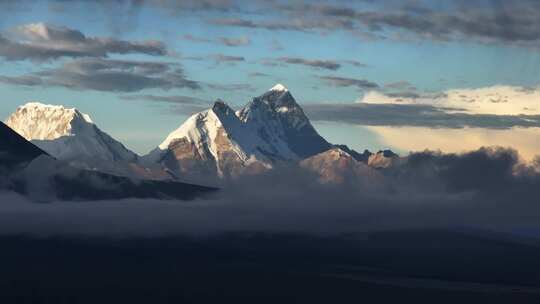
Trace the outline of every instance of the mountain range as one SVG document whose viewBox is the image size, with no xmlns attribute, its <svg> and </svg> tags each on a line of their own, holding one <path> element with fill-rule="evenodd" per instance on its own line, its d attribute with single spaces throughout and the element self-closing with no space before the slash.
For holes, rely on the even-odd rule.
<svg viewBox="0 0 540 304">
<path fill-rule="evenodd" d="M 344 145 L 334 145 L 319 135 L 291 93 L 285 86 L 278 84 L 263 94 L 254 98 L 242 108 L 236 111 L 221 100 L 217 100 L 210 109 L 192 115 L 147 155 L 139 156 L 99 128 L 89 116 L 76 109 L 31 102 L 19 107 L 6 121 L 1 135 L 28 152 L 13 154 L 30 158 L 44 154 L 85 172 L 90 171 L 142 180 L 190 181 L 208 185 L 246 175 L 258 174 L 283 166 L 292 166 L 318 174 L 322 183 L 342 183 L 352 179 L 376 178 L 378 169 L 386 168 L 403 159 L 389 150 L 372 153 L 366 150 L 360 153 Z M 31 145 L 21 143 L 28 141 Z"/>
<path fill-rule="evenodd" d="M 284 85 L 277 84 L 264 94 L 254 98 L 244 107 L 236 111 L 220 100 L 216 101 L 212 108 L 192 115 L 177 129 L 169 134 L 161 144 L 142 158 L 151 163 L 159 163 L 179 176 L 187 176 L 198 179 L 214 176 L 225 178 L 235 177 L 245 174 L 257 174 L 281 165 L 308 165 L 312 157 L 332 163 L 336 156 L 351 159 L 355 167 L 360 163 L 367 165 L 369 169 L 389 167 L 399 156 L 388 150 L 372 153 L 366 150 L 362 155 L 344 145 L 333 145 L 319 135 L 290 92 Z M 321 174 L 320 165 L 311 169 Z M 340 152 L 335 154 L 336 149 Z"/>
</svg>

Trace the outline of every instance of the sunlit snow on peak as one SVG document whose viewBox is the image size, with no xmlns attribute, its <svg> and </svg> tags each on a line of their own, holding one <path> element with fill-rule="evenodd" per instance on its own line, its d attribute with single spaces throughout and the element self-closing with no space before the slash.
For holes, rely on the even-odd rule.
<svg viewBox="0 0 540 304">
<path fill-rule="evenodd" d="M 288 91 L 288 90 L 284 85 L 277 83 L 279 84 L 277 84 L 270 89 L 270 91 Z"/>
</svg>

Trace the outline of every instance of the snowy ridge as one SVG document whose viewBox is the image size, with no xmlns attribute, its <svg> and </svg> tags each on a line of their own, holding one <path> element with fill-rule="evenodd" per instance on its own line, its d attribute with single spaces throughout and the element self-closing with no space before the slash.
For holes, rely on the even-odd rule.
<svg viewBox="0 0 540 304">
<path fill-rule="evenodd" d="M 288 89 L 283 85 L 279 83 L 277 84 L 270 89 L 269 91 L 288 91 Z"/>
<path fill-rule="evenodd" d="M 138 156 L 127 149 L 120 143 L 98 128 L 87 114 L 82 113 L 76 109 L 55 105 L 48 105 L 35 102 L 31 102 L 19 107 L 6 121 L 7 125 L 21 135 L 57 159 L 86 163 L 90 160 L 123 161 L 132 162 L 137 160 Z"/>
<path fill-rule="evenodd" d="M 89 116 L 80 112 L 76 109 L 72 108 L 64 108 L 63 106 L 42 104 L 37 102 L 31 102 L 17 108 L 19 109 L 7 119 L 6 124 L 28 140 L 53 140 L 65 136 L 70 136 L 77 132 L 84 132 L 84 129 L 92 128 L 93 123 Z"/>
<path fill-rule="evenodd" d="M 316 132 L 309 120 L 288 89 L 279 83 L 269 91 L 260 96 L 255 98 L 242 109 L 237 112 L 240 120 L 246 124 L 249 128 L 254 130 L 259 134 L 261 138 L 272 146 L 276 148 L 275 153 L 286 159 L 299 159 L 311 156 L 317 154 L 330 148 L 330 144 Z"/>
<path fill-rule="evenodd" d="M 278 84 L 262 95 L 255 98 L 244 107 L 236 112 L 221 100 L 216 101 L 211 109 L 194 114 L 177 129 L 168 135 L 158 148 L 151 152 L 145 159 L 166 165 L 171 170 L 181 175 L 202 168 L 209 171 L 212 167 L 220 177 L 243 171 L 247 169 L 257 171 L 272 168 L 276 162 L 291 161 L 297 161 L 306 157 L 314 155 L 330 148 L 330 144 L 319 136 L 300 107 L 285 86 Z"/>
<path fill-rule="evenodd" d="M 165 140 L 152 152 L 144 158 L 151 161 L 161 161 L 172 151 L 176 160 L 172 162 L 178 163 L 177 174 L 189 173 L 189 169 L 183 167 L 186 161 L 206 162 L 215 164 L 215 171 L 220 176 L 230 175 L 226 171 L 226 167 L 234 166 L 229 170 L 236 170 L 240 167 L 247 167 L 253 164 L 258 164 L 266 168 L 271 167 L 271 161 L 259 149 L 267 145 L 241 122 L 232 109 L 222 101 L 218 100 L 211 109 L 197 113 L 188 118 L 178 129 L 169 134 Z"/>
</svg>

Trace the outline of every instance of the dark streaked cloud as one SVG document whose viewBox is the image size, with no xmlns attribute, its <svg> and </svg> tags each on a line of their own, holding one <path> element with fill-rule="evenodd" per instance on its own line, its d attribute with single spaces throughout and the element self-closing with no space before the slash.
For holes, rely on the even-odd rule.
<svg viewBox="0 0 540 304">
<path fill-rule="evenodd" d="M 194 36 L 190 34 L 187 34 L 182 36 L 182 38 L 185 40 L 195 42 L 201 42 L 208 43 L 212 42 L 212 40 L 207 38 Z"/>
<path fill-rule="evenodd" d="M 395 92 L 387 93 L 386 96 L 393 98 L 397 98 L 398 102 L 399 100 L 400 99 L 416 99 L 421 98 L 424 96 L 416 92 L 406 91 L 398 91 L 400 92 Z"/>
<path fill-rule="evenodd" d="M 248 37 L 242 36 L 243 37 L 235 38 L 220 37 L 218 40 L 220 43 L 226 46 L 230 46 L 233 47 L 249 45 L 251 42 L 251 41 Z"/>
<path fill-rule="evenodd" d="M 342 62 L 345 62 L 343 63 L 349 64 L 356 67 L 367 67 L 368 65 L 359 61 L 353 60 L 346 60 Z"/>
<path fill-rule="evenodd" d="M 187 105 L 207 105 L 211 103 L 209 101 L 194 97 L 181 95 L 163 96 L 159 95 L 143 94 L 138 95 L 123 95 L 118 98 L 125 100 L 142 100 L 156 102 L 160 102 L 177 104 L 182 105 L 186 104 Z"/>
<path fill-rule="evenodd" d="M 314 60 L 295 57 L 281 57 L 276 59 L 277 61 L 289 64 L 302 65 L 310 67 L 331 70 L 338 70 L 341 66 L 341 64 L 335 61 L 331 60 Z"/>
<path fill-rule="evenodd" d="M 241 62 L 245 62 L 246 61 L 245 57 L 241 56 L 228 55 L 222 54 L 210 54 L 208 55 L 183 56 L 182 55 L 182 59 L 186 60 L 199 61 L 207 61 L 211 63 L 213 63 L 217 65 L 222 64 L 234 65 Z"/>
<path fill-rule="evenodd" d="M 302 25 L 294 24 L 290 22 L 286 21 L 272 21 L 256 22 L 251 20 L 240 18 L 221 18 L 215 19 L 209 21 L 210 24 L 221 26 L 228 26 L 248 28 L 257 28 L 271 30 L 285 30 L 304 31 L 304 27 Z"/>
<path fill-rule="evenodd" d="M 240 83 L 238 84 L 207 84 L 208 87 L 212 89 L 226 91 L 240 91 L 253 90 L 253 87 L 249 84 Z"/>
<path fill-rule="evenodd" d="M 68 62 L 57 68 L 48 69 L 33 74 L 16 77 L 3 76 L 0 81 L 6 83 L 33 86 L 39 85 L 64 87 L 77 90 L 90 90 L 120 92 L 133 92 L 151 88 L 169 89 L 178 88 L 200 89 L 199 83 L 188 79 L 179 65 L 173 63 L 118 60 L 113 60 L 98 58 L 85 58 Z"/>
<path fill-rule="evenodd" d="M 271 31 L 290 31 L 313 32 L 316 30 L 353 30 L 355 27 L 355 23 L 350 20 L 321 18 L 309 19 L 292 17 L 281 20 L 270 19 L 269 20 L 257 21 L 241 18 L 223 18 L 213 19 L 208 22 L 211 24 L 221 26 L 226 26 L 247 28 L 256 29 L 263 29 Z"/>
<path fill-rule="evenodd" d="M 324 82 L 331 86 L 338 87 L 356 87 L 360 89 L 375 89 L 379 87 L 379 85 L 373 82 L 366 80 L 341 77 L 333 76 L 319 76 Z"/>
<path fill-rule="evenodd" d="M 163 9 L 172 14 L 179 14 L 184 12 L 197 11 L 201 11 L 205 12 L 210 11 L 227 12 L 236 11 L 240 11 L 241 7 L 238 1 L 228 0 L 179 0 L 181 1 L 173 0 L 160 0 L 156 1 L 151 1 L 147 2 L 141 1 L 135 1 Z"/>
<path fill-rule="evenodd" d="M 0 56 L 7 60 L 24 60 L 43 61 L 55 59 L 62 57 L 106 57 L 111 54 L 127 54 L 136 53 L 157 56 L 162 56 L 167 54 L 167 50 L 164 44 L 158 41 L 151 41 L 137 42 L 121 40 L 111 38 L 95 37 L 87 37 L 80 31 L 64 27 L 54 26 L 42 23 L 36 23 L 34 24 L 28 24 L 17 27 L 6 34 L 0 34 Z"/>
<path fill-rule="evenodd" d="M 340 2 L 323 1 L 317 2 L 294 2 L 290 3 L 274 2 L 270 5 L 273 11 L 280 12 L 279 17 L 267 15 L 265 19 L 227 18 L 216 18 L 208 21 L 216 25 L 282 31 L 301 31 L 314 33 L 340 30 L 349 32 L 353 35 L 366 37 L 370 40 L 388 38 L 406 40 L 413 38 L 440 41 L 459 41 L 466 40 L 483 43 L 512 43 L 519 46 L 540 47 L 540 2 L 528 0 L 503 2 L 499 0 L 471 1 L 449 1 L 442 7 L 427 1 L 404 1 L 383 0 L 381 1 L 367 1 L 367 7 L 360 7 Z"/>
<path fill-rule="evenodd" d="M 29 75 L 25 75 L 23 76 L 0 76 L 0 83 L 3 83 L 12 85 L 33 86 L 37 86 L 42 84 L 43 83 L 40 77 Z"/>
<path fill-rule="evenodd" d="M 216 63 L 219 64 L 223 63 L 232 64 L 234 64 L 240 62 L 244 62 L 245 60 L 246 59 L 242 56 L 236 56 L 220 54 L 216 54 L 208 56 Z"/>
<path fill-rule="evenodd" d="M 403 80 L 394 82 L 388 83 L 387 82 L 384 86 L 385 89 L 399 89 L 401 90 L 406 89 L 410 87 L 412 87 L 412 85 L 410 82 Z"/>
<path fill-rule="evenodd" d="M 215 40 L 203 37 L 194 36 L 190 34 L 187 34 L 182 36 L 183 39 L 188 41 L 200 43 L 213 43 L 220 44 L 225 46 L 234 47 L 243 46 L 251 44 L 251 40 L 247 36 L 233 37 L 220 37 Z"/>
<path fill-rule="evenodd" d="M 195 14 L 213 25 L 271 30 L 298 31 L 317 33 L 332 31 L 346 31 L 352 35 L 369 39 L 407 39 L 411 36 L 422 39 L 442 41 L 455 40 L 468 40 L 478 42 L 496 42 L 501 43 L 510 42 L 517 45 L 540 47 L 540 3 L 535 0 L 508 1 L 494 0 L 462 1 L 464 0 L 446 1 L 444 5 L 435 4 L 431 1 L 398 1 L 394 0 L 362 1 L 362 5 L 331 1 L 297 1 L 293 2 L 277 1 L 191 0 L 180 1 L 168 0 L 149 1 L 131 0 L 118 0 L 116 1 L 95 1 L 99 6 L 103 6 L 105 12 L 113 11 L 118 15 L 131 16 L 143 6 L 164 11 L 172 15 Z M 18 11 L 31 5 L 31 1 L 23 0 L 24 5 L 11 5 L 6 1 L 1 2 L 3 9 L 9 13 L 16 7 Z M 60 4 L 65 7 L 62 11 L 69 12 L 71 3 L 63 0 L 50 0 L 54 4 Z M 256 15 L 257 18 L 242 17 Z M 120 23 L 124 21 L 111 19 Z M 234 15 L 230 13 L 242 13 Z"/>
<path fill-rule="evenodd" d="M 450 128 L 476 127 L 494 129 L 505 129 L 515 127 L 540 127 L 540 115 L 502 115 L 480 114 L 455 113 L 447 111 L 457 109 L 440 108 L 429 105 L 356 103 L 354 104 L 307 104 L 303 106 L 310 119 L 317 121 L 328 121 L 360 125 L 377 126 L 417 126 L 439 128 L 439 127 Z"/>
<path fill-rule="evenodd" d="M 253 72 L 248 74 L 249 77 L 270 77 L 271 75 L 265 73 L 257 72 Z"/>
<path fill-rule="evenodd" d="M 150 103 L 155 103 L 166 104 L 167 106 L 166 110 L 162 113 L 169 115 L 186 115 L 202 111 L 206 109 L 210 108 L 212 103 L 208 100 L 201 99 L 196 97 L 180 95 L 170 95 L 166 96 L 162 95 L 140 94 L 134 95 L 123 95 L 119 96 L 120 99 L 128 101 L 134 101 L 138 100 L 143 101 Z"/>
</svg>

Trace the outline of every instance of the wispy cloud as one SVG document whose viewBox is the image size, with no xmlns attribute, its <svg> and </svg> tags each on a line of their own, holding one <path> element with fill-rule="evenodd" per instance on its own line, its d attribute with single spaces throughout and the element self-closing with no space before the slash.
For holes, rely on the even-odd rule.
<svg viewBox="0 0 540 304">
<path fill-rule="evenodd" d="M 139 95 L 122 95 L 118 98 L 125 100 L 143 100 L 147 101 L 169 103 L 178 104 L 201 105 L 207 105 L 211 103 L 206 100 L 195 97 L 190 96 L 178 95 L 171 95 L 167 96 L 146 94 L 141 94 Z"/>
<path fill-rule="evenodd" d="M 12 85 L 33 86 L 42 85 L 43 83 L 42 79 L 40 77 L 29 75 L 25 75 L 23 76 L 0 76 L 0 83 L 3 83 Z"/>
<path fill-rule="evenodd" d="M 369 6 L 360 8 L 342 3 L 338 4 L 330 1 L 314 2 L 295 2 L 291 3 L 275 2 L 271 4 L 273 11 L 279 11 L 278 17 L 267 14 L 265 19 L 227 18 L 216 18 L 209 21 L 213 25 L 238 27 L 276 31 L 299 31 L 316 33 L 322 31 L 346 31 L 355 36 L 364 36 L 370 39 L 418 39 L 440 41 L 458 41 L 465 40 L 482 43 L 511 43 L 515 45 L 540 48 L 540 21 L 537 17 L 540 13 L 540 3 L 529 0 L 508 2 L 501 6 L 499 0 L 473 1 L 451 1 L 444 9 L 437 9 L 425 2 L 419 1 L 405 3 L 391 0 L 369 1 Z"/>
<path fill-rule="evenodd" d="M 213 43 L 231 47 L 245 46 L 251 44 L 251 40 L 248 36 L 232 37 L 220 37 L 216 39 L 210 39 L 210 38 L 194 36 L 190 34 L 187 34 L 182 36 L 183 39 L 189 41 L 199 43 Z"/>
<path fill-rule="evenodd" d="M 252 90 L 253 88 L 250 84 L 240 83 L 236 84 L 207 84 L 208 87 L 212 89 L 224 91 L 241 91 Z"/>
<path fill-rule="evenodd" d="M 333 60 L 319 60 L 307 59 L 295 57 L 281 57 L 276 59 L 276 61 L 284 63 L 298 65 L 302 65 L 310 67 L 331 70 L 338 70 L 341 66 L 341 64 Z"/>
<path fill-rule="evenodd" d="M 341 77 L 333 76 L 319 76 L 324 82 L 331 86 L 338 87 L 356 87 L 363 90 L 366 89 L 375 89 L 379 87 L 377 83 L 370 81 L 362 79 L 357 79 Z"/>
<path fill-rule="evenodd" d="M 236 56 L 220 54 L 213 54 L 215 55 L 210 55 L 210 58 L 214 60 L 217 63 L 236 63 L 245 61 L 245 58 L 242 56 Z"/>
<path fill-rule="evenodd" d="M 251 42 L 251 41 L 248 37 L 242 36 L 243 37 L 235 38 L 220 37 L 218 40 L 220 43 L 226 46 L 230 46 L 233 47 L 249 45 Z"/>
<path fill-rule="evenodd" d="M 214 40 L 203 37 L 200 37 L 194 36 L 190 34 L 187 34 L 182 36 L 183 39 L 189 41 L 196 42 L 209 43 L 213 41 Z"/>
<path fill-rule="evenodd" d="M 253 72 L 248 74 L 249 77 L 270 77 L 270 75 L 265 73 L 257 72 Z"/>
<path fill-rule="evenodd" d="M 127 54 L 136 53 L 157 56 L 162 56 L 167 54 L 167 48 L 163 43 L 155 40 L 137 42 L 100 37 L 87 37 L 81 31 L 59 26 L 54 26 L 42 23 L 34 23 L 20 26 L 11 30 L 8 34 L 0 34 L 0 56 L 7 60 L 24 60 L 43 61 L 55 59 L 62 57 L 106 57 L 111 54 Z"/>
<path fill-rule="evenodd" d="M 185 76 L 181 66 L 172 63 L 131 61 L 123 60 L 114 60 L 98 58 L 85 58 L 68 62 L 57 68 L 47 69 L 30 75 L 18 76 L 3 76 L 0 81 L 5 83 L 32 86 L 40 85 L 65 87 L 71 89 L 122 92 L 133 92 L 151 88 L 169 89 L 178 88 L 200 89 L 199 83 L 189 79 Z"/>
</svg>

